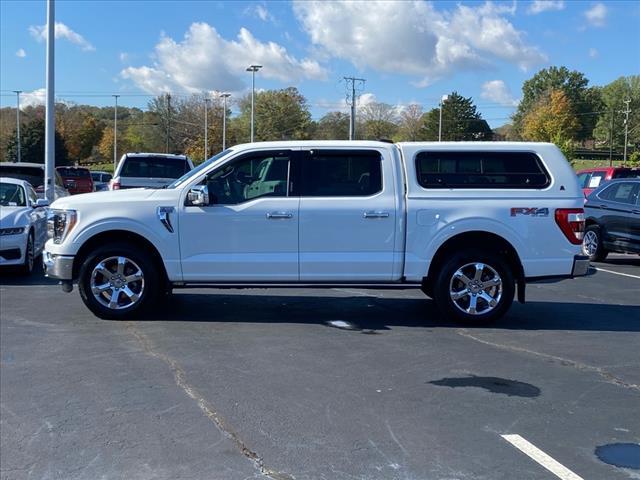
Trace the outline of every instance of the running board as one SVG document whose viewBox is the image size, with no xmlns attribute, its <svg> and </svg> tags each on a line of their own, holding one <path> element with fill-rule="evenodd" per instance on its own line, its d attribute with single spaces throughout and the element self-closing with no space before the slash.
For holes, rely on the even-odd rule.
<svg viewBox="0 0 640 480">
<path fill-rule="evenodd" d="M 328 288 L 350 288 L 373 289 L 395 289 L 400 290 L 421 288 L 421 283 L 209 283 L 205 282 L 199 283 L 175 282 L 171 284 L 172 288 L 205 288 L 228 289 L 257 289 L 280 288 L 305 288 L 309 289 Z"/>
</svg>

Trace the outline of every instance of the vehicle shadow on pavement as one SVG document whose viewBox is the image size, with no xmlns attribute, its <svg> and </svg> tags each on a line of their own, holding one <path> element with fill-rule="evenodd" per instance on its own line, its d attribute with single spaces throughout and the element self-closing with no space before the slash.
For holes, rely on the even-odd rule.
<svg viewBox="0 0 640 480">
<path fill-rule="evenodd" d="M 56 280 L 45 277 L 42 265 L 39 257 L 35 263 L 33 272 L 29 275 L 21 273 L 17 269 L 9 267 L 2 267 L 0 270 L 0 286 L 23 286 L 46 285 L 55 285 L 60 283 Z"/>
<path fill-rule="evenodd" d="M 213 293 L 208 294 L 181 292 L 173 295 L 168 305 L 162 308 L 161 312 L 149 315 L 143 321 L 281 323 L 320 324 L 330 326 L 343 326 L 345 330 L 360 331 L 364 333 L 376 333 L 396 327 L 444 327 L 448 328 L 471 327 L 475 325 L 463 325 L 442 317 L 432 300 L 425 298 L 384 298 L 376 296 L 352 296 L 302 295 L 298 296 L 278 295 L 258 295 L 251 293 L 225 294 Z M 620 331 L 640 332 L 640 309 L 636 306 L 586 303 L 529 301 L 524 305 L 515 303 L 507 315 L 499 321 L 487 326 L 494 329 L 527 330 Z M 479 322 L 478 327 L 487 327 Z"/>
</svg>

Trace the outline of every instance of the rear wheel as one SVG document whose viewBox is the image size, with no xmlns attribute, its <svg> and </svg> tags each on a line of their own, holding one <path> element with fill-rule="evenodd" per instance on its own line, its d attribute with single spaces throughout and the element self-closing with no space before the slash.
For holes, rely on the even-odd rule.
<svg viewBox="0 0 640 480">
<path fill-rule="evenodd" d="M 583 254 L 589 256 L 590 261 L 602 261 L 606 259 L 608 252 L 602 245 L 601 230 L 597 225 L 589 225 L 586 229 L 583 240 L 582 249 Z"/>
<path fill-rule="evenodd" d="M 433 290 L 435 302 L 439 309 L 446 317 L 468 324 L 485 324 L 496 320 L 503 316 L 512 304 L 515 291 L 515 284 L 513 274 L 510 267 L 497 253 L 482 251 L 468 251 L 455 254 L 443 264 L 437 275 Z"/>
<path fill-rule="evenodd" d="M 156 302 L 161 285 L 160 278 L 162 278 L 158 269 L 150 255 L 133 245 L 125 243 L 119 243 L 108 246 L 98 248 L 87 257 L 80 270 L 79 279 L 79 289 L 81 297 L 86 306 L 98 317 L 106 319 L 122 319 L 135 318 L 152 307 Z"/>
</svg>

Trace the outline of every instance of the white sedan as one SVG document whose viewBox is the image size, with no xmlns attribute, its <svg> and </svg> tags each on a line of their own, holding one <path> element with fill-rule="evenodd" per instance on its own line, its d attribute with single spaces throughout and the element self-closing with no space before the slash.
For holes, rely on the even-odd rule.
<svg viewBox="0 0 640 480">
<path fill-rule="evenodd" d="M 23 180 L 4 177 L 0 177 L 0 266 L 19 266 L 25 273 L 29 273 L 33 270 L 35 259 L 42 253 L 47 237 L 47 210 L 48 202 L 43 199 L 38 199 L 36 192 L 30 184 Z"/>
</svg>

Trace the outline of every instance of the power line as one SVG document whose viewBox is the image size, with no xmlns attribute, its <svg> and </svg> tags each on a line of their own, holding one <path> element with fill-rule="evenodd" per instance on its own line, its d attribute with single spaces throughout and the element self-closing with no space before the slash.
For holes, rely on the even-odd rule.
<svg viewBox="0 0 640 480">
<path fill-rule="evenodd" d="M 356 113 L 356 109 L 357 99 L 359 95 L 364 88 L 366 80 L 364 79 L 353 77 L 343 77 L 346 83 L 344 84 L 348 87 L 349 81 L 351 85 L 350 90 L 347 90 L 346 101 L 348 106 L 350 104 L 350 122 L 349 139 L 354 141 L 355 137 Z M 358 96 L 356 96 L 356 87 L 359 86 Z"/>
</svg>

